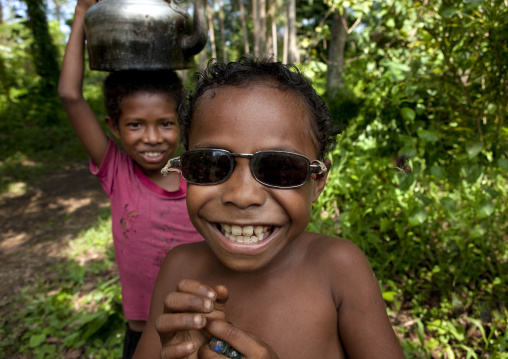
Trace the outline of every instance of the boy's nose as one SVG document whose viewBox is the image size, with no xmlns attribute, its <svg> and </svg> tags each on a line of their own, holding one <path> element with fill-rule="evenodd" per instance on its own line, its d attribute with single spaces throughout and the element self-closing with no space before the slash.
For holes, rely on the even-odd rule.
<svg viewBox="0 0 508 359">
<path fill-rule="evenodd" d="M 258 182 L 252 175 L 250 167 L 250 159 L 246 158 L 236 158 L 236 165 L 234 170 L 229 179 L 222 184 L 222 201 L 225 203 L 231 203 L 240 208 L 247 208 L 251 206 L 261 206 L 266 200 L 266 196 L 267 194 L 263 185 Z"/>
<path fill-rule="evenodd" d="M 148 126 L 144 132 L 143 142 L 151 144 L 156 144 L 162 142 L 162 137 L 159 132 L 158 129 L 150 126 L 149 127 Z"/>
</svg>

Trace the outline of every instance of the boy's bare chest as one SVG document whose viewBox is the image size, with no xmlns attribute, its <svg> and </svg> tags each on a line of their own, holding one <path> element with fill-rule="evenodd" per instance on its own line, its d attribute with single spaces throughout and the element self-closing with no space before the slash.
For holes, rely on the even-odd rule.
<svg viewBox="0 0 508 359">
<path fill-rule="evenodd" d="M 230 296 L 226 308 L 226 319 L 241 329 L 256 336 L 273 348 L 280 358 L 332 358 L 336 359 L 344 356 L 338 335 L 337 322 L 337 310 L 329 286 L 323 278 L 315 278 L 312 273 L 306 273 L 301 272 L 279 277 L 269 277 L 247 280 L 236 279 L 223 283 L 228 287 Z"/>
</svg>

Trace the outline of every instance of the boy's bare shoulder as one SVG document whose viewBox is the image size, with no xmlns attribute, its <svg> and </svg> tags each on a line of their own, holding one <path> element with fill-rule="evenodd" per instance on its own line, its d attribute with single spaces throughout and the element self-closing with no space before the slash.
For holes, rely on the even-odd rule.
<svg viewBox="0 0 508 359">
<path fill-rule="evenodd" d="M 307 244 L 304 249 L 305 255 L 305 266 L 314 273 L 316 277 L 321 277 L 329 284 L 337 304 L 341 303 L 344 296 L 352 295 L 354 291 L 362 292 L 366 286 L 377 285 L 377 281 L 370 265 L 366 257 L 360 248 L 355 244 L 347 239 L 331 237 L 314 233 L 309 233 L 303 242 Z"/>
<path fill-rule="evenodd" d="M 163 262 L 160 272 L 175 274 L 181 271 L 186 271 L 190 268 L 196 268 L 210 262 L 213 258 L 213 254 L 207 244 L 203 241 L 201 242 L 188 243 L 179 245 L 171 249 L 167 254 Z"/>
<path fill-rule="evenodd" d="M 309 232 L 305 232 L 304 242 L 307 244 L 307 248 L 305 248 L 307 255 L 313 259 L 330 262 L 343 267 L 347 267 L 352 265 L 356 265 L 358 260 L 366 260 L 365 256 L 359 247 L 349 240 L 342 238 L 332 237 L 321 234 Z"/>
</svg>

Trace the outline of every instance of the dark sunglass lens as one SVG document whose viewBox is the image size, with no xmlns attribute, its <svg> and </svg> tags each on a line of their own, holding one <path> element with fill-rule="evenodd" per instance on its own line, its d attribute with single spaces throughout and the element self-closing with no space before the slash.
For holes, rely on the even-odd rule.
<svg viewBox="0 0 508 359">
<path fill-rule="evenodd" d="M 232 163 L 231 158 L 227 152 L 215 150 L 198 150 L 186 152 L 180 157 L 181 161 L 181 171 L 184 179 L 191 183 L 200 184 L 212 184 L 224 181 L 230 173 Z"/>
<path fill-rule="evenodd" d="M 304 157 L 293 154 L 273 152 L 262 152 L 256 154 L 252 159 L 252 168 L 256 177 L 259 181 L 268 185 L 279 187 L 294 187 L 302 185 L 308 180 L 309 172 L 309 161 Z"/>
</svg>

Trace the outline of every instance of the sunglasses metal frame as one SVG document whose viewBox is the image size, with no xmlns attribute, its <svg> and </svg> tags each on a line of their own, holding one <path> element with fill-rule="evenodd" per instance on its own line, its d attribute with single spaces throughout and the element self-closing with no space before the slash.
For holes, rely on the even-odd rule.
<svg viewBox="0 0 508 359">
<path fill-rule="evenodd" d="M 304 159 L 308 162 L 309 168 L 309 173 L 305 181 L 300 184 L 292 186 L 279 186 L 266 183 L 260 180 L 254 173 L 252 165 L 250 165 L 251 173 L 255 180 L 265 186 L 273 188 L 286 189 L 301 187 L 308 182 L 310 175 L 314 173 L 318 175 L 323 175 L 329 170 L 324 163 L 318 160 L 311 161 L 306 157 L 300 154 L 286 151 L 269 150 L 267 151 L 259 151 L 252 154 L 240 153 L 233 153 L 223 149 L 204 148 L 204 149 L 191 150 L 187 152 L 221 151 L 231 157 L 253 158 L 256 154 L 265 153 L 279 153 L 293 155 Z M 234 164 L 223 180 L 211 183 L 197 183 L 189 180 L 184 177 L 180 168 L 180 156 L 170 159 L 161 171 L 161 174 L 165 176 L 170 172 L 181 174 L 185 181 L 191 184 L 206 186 L 207 185 L 214 185 L 222 183 L 228 180 L 233 172 L 235 167 Z"/>
</svg>

